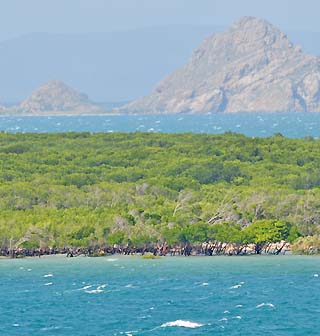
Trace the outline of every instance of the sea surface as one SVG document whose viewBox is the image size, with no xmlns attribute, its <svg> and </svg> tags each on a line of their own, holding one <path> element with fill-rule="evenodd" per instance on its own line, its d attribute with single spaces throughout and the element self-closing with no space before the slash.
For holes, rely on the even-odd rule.
<svg viewBox="0 0 320 336">
<path fill-rule="evenodd" d="M 247 336 L 268 335 L 278 336 L 285 335 L 319 335 L 320 325 L 320 257 L 289 256 L 211 257 L 168 257 L 152 260 L 145 260 L 140 257 L 128 257 L 118 256 L 95 258 L 80 257 L 76 258 L 61 257 L 54 257 L 13 260 L 0 260 L 0 335 L 21 336 L 56 335 L 67 336 L 128 335 L 243 335 Z"/>
<path fill-rule="evenodd" d="M 248 113 L 246 114 L 218 114 L 196 115 L 147 115 L 143 116 L 139 115 L 74 116 L 36 117 L 0 117 L 0 131 L 11 132 L 34 132 L 38 133 L 49 132 L 62 132 L 75 131 L 98 132 L 154 132 L 179 133 L 183 132 L 206 133 L 220 134 L 229 131 L 240 133 L 254 137 L 266 137 L 271 136 L 276 133 L 280 133 L 288 137 L 298 137 L 312 136 L 316 138 L 320 137 L 320 113 L 299 113 L 277 114 L 273 113 L 257 114 Z"/>
</svg>

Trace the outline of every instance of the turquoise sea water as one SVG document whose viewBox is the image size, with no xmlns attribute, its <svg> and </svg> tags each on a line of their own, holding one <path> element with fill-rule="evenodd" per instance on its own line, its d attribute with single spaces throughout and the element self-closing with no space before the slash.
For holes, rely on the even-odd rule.
<svg viewBox="0 0 320 336">
<path fill-rule="evenodd" d="M 93 132 L 133 132 L 137 131 L 148 132 L 166 132 L 170 133 L 179 132 L 210 133 L 219 134 L 229 131 L 240 133 L 250 136 L 261 137 L 270 136 L 279 132 L 288 137 L 302 137 L 310 135 L 316 137 L 320 137 L 320 113 L 300 113 L 276 114 L 272 113 L 258 114 L 250 114 L 239 114 L 185 115 L 152 115 L 140 116 L 136 115 L 112 116 L 71 116 L 49 117 L 0 117 L 0 131 L 13 132 L 35 132 L 39 133 L 48 132 L 82 131 Z"/>
<path fill-rule="evenodd" d="M 255 257 L 170 257 L 154 260 L 144 260 L 139 257 L 112 256 L 100 258 L 88 258 L 82 257 L 69 259 L 62 257 L 16 260 L 0 260 L 0 335 L 20 336 L 55 335 L 91 336 L 104 335 L 275 335 L 319 335 L 320 325 L 320 258 L 295 256 Z"/>
</svg>

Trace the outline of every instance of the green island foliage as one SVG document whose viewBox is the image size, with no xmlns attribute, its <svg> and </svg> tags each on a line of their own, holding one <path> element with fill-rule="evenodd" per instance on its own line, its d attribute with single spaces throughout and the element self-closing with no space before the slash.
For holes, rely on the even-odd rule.
<svg viewBox="0 0 320 336">
<path fill-rule="evenodd" d="M 293 253 L 298 254 L 311 254 L 309 255 L 316 254 L 320 254 L 320 235 L 315 235 L 313 236 L 301 237 L 295 241 L 293 245 L 292 244 L 292 249 Z"/>
<path fill-rule="evenodd" d="M 319 235 L 320 210 L 320 141 L 312 138 L 298 139 L 289 139 L 278 134 L 268 138 L 252 138 L 232 133 L 226 133 L 222 135 L 129 133 L 95 134 L 70 132 L 53 134 L 12 134 L 0 133 L 0 246 L 8 246 L 10 242 L 24 247 L 37 247 L 40 243 L 47 246 L 100 246 L 118 244 L 130 244 L 134 246 L 150 245 L 165 241 L 169 244 L 191 243 L 195 244 L 214 240 L 236 244 L 256 244 L 258 249 L 261 244 L 285 240 L 292 242 L 301 236 Z"/>
</svg>

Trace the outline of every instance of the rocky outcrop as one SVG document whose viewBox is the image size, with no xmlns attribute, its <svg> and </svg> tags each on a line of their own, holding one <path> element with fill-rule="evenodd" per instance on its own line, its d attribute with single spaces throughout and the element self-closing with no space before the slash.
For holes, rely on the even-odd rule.
<svg viewBox="0 0 320 336">
<path fill-rule="evenodd" d="M 149 96 L 137 100 L 125 106 L 122 111 L 138 113 L 224 113 L 247 112 L 320 112 L 320 58 L 304 54 L 298 46 L 294 46 L 280 30 L 264 20 L 252 17 L 244 17 L 235 23 L 231 28 L 224 32 L 215 34 L 208 38 L 193 54 L 189 62 L 183 67 L 162 81 Z"/>
<path fill-rule="evenodd" d="M 42 114 L 92 114 L 105 112 L 99 106 L 89 101 L 87 95 L 78 92 L 60 81 L 50 81 L 34 91 L 31 96 L 21 103 L 15 110 L 20 113 L 37 115 Z"/>
</svg>

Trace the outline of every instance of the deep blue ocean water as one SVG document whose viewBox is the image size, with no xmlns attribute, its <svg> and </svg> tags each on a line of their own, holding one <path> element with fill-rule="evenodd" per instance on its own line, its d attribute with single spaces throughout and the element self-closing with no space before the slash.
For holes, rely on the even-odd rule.
<svg viewBox="0 0 320 336">
<path fill-rule="evenodd" d="M 296 335 L 319 335 L 320 331 L 320 257 L 284 256 L 265 257 L 261 256 L 241 257 L 169 257 L 153 260 L 144 260 L 139 257 L 111 256 L 113 257 L 92 258 L 80 257 L 76 258 L 54 257 L 17 260 L 0 260 L 0 335 L 21 336 L 56 335 L 66 336 L 131 335 L 238 335 L 252 336 L 263 335 Z"/>
<path fill-rule="evenodd" d="M 172 133 L 177 132 L 212 133 L 219 134 L 229 131 L 240 133 L 250 136 L 259 137 L 265 137 L 270 136 L 276 133 L 281 133 L 286 136 L 291 137 L 303 137 L 311 135 L 316 138 L 320 136 L 320 113 L 316 113 L 264 114 L 250 114 L 225 114 L 191 115 L 147 115 L 143 116 L 133 115 L 111 116 L 73 116 L 45 117 L 0 117 L 0 131 L 13 132 L 55 132 L 76 131 L 99 132 L 133 132 L 137 131 L 148 132 L 165 132 Z"/>
</svg>

